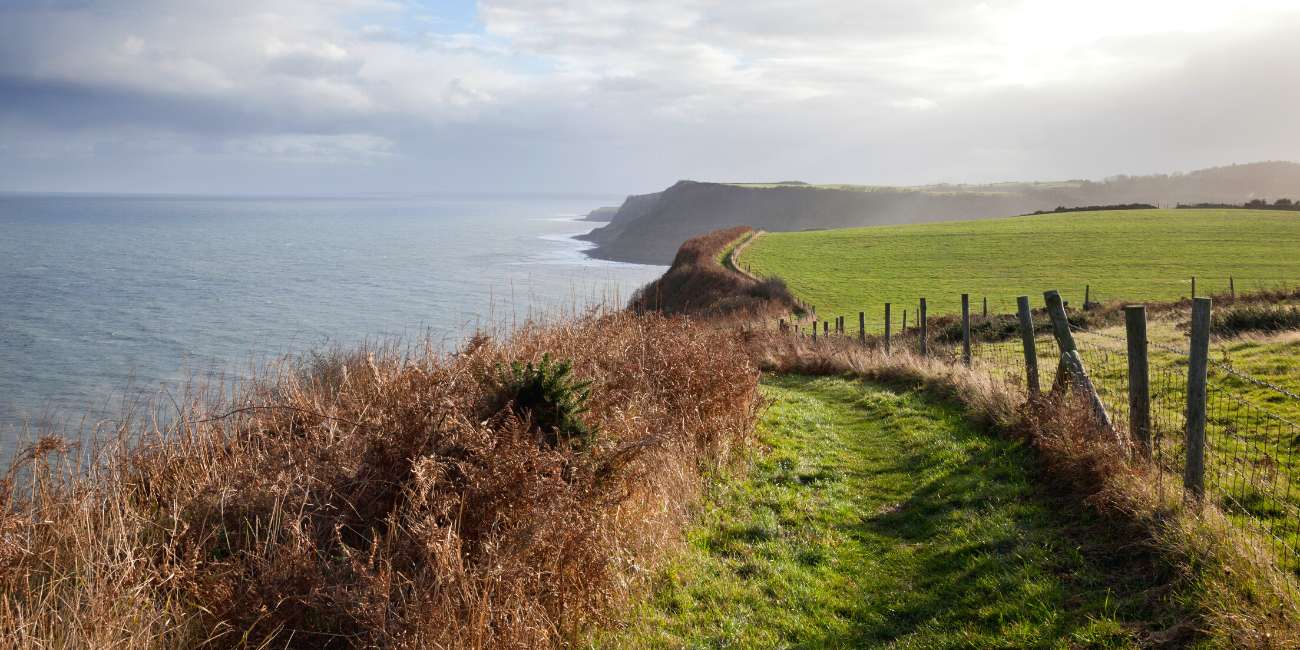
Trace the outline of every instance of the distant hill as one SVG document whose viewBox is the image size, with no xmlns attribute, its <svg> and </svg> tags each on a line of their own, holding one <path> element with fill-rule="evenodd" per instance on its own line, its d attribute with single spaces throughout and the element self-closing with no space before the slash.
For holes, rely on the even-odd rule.
<svg viewBox="0 0 1300 650">
<path fill-rule="evenodd" d="M 612 215 L 602 214 L 609 222 L 582 238 L 597 244 L 589 253 L 598 258 L 667 265 L 685 239 L 738 224 L 775 232 L 974 219 L 1012 215 L 1072 206 L 1141 203 L 1170 206 L 1180 203 L 1240 203 L 1254 199 L 1300 198 L 1300 164 L 1291 162 L 1262 162 L 1204 169 L 1192 172 L 1143 176 L 1114 176 L 1101 181 L 1019 182 L 973 185 L 944 184 L 910 187 L 815 185 L 792 182 L 743 184 L 681 181 L 661 192 L 630 196 Z"/>
</svg>

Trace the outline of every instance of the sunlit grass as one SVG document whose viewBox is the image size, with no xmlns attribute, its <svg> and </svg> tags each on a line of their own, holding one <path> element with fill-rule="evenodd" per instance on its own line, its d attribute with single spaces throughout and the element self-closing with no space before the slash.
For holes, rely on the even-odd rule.
<svg viewBox="0 0 1300 650">
<path fill-rule="evenodd" d="M 1198 295 L 1228 293 L 1228 277 L 1234 277 L 1238 293 L 1300 282 L 1300 213 L 1238 210 L 1128 210 L 1059 214 L 919 225 L 885 226 L 818 231 L 765 233 L 744 251 L 739 262 L 757 274 L 782 277 L 797 297 L 814 306 L 823 318 L 865 311 L 872 330 L 879 329 L 885 301 L 893 303 L 896 330 L 904 308 L 914 317 L 918 298 L 926 296 L 930 315 L 959 313 L 961 293 L 970 293 L 978 310 L 987 296 L 991 312 L 1014 313 L 1016 295 L 1030 295 L 1039 307 L 1043 290 L 1058 289 L 1071 304 L 1083 305 L 1085 285 L 1091 285 L 1091 300 L 1167 300 L 1191 295 L 1190 277 L 1198 276 Z"/>
<path fill-rule="evenodd" d="M 598 647 L 918 647 L 1031 647 L 1128 646 L 1135 641 L 1125 619 L 1151 617 L 1138 600 L 1124 596 L 1133 577 L 1110 574 L 1067 528 L 1078 523 L 1047 499 L 1031 479 L 1032 453 L 1023 446 L 973 430 L 956 407 L 939 405 L 913 393 L 900 394 L 848 380 L 787 376 L 767 380 L 765 392 L 773 402 L 762 419 L 760 435 L 769 448 L 746 480 L 723 483 L 710 500 L 714 505 L 690 534 L 688 551 L 660 574 L 648 599 L 628 613 L 623 628 L 597 638 Z"/>
</svg>

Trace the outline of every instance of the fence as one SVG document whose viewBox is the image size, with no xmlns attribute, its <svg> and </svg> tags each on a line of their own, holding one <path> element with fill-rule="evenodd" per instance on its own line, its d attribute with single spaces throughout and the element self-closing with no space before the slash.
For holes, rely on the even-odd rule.
<svg viewBox="0 0 1300 650">
<path fill-rule="evenodd" d="M 1084 311 L 1068 311 L 1056 291 L 1045 292 L 1043 307 L 1032 311 L 1028 296 L 1017 297 L 1017 315 L 973 314 L 969 297 L 963 294 L 961 318 L 929 318 L 925 298 L 908 307 L 915 309 L 912 325 L 893 331 L 894 305 L 883 305 L 883 329 L 867 333 L 865 312 L 858 312 L 856 332 L 849 332 L 844 315 L 815 323 L 810 333 L 804 323 L 781 323 L 781 329 L 803 336 L 854 338 L 862 344 L 897 349 L 907 346 L 920 353 L 961 363 L 1018 387 L 1027 399 L 1042 393 L 1060 393 L 1071 388 L 1091 405 L 1101 426 L 1164 471 L 1183 476 L 1184 498 L 1215 503 L 1235 525 L 1254 530 L 1267 542 L 1280 564 L 1300 573 L 1300 448 L 1300 393 L 1235 368 L 1226 349 L 1210 350 L 1211 298 L 1193 298 L 1186 335 L 1167 320 L 1152 320 L 1158 331 L 1150 332 L 1145 306 L 1126 306 L 1123 324 L 1090 325 L 1085 313 L 1092 305 L 1086 299 Z M 1283 372 L 1297 372 L 1282 360 Z M 1043 354 L 1055 345 L 1057 356 Z"/>
</svg>

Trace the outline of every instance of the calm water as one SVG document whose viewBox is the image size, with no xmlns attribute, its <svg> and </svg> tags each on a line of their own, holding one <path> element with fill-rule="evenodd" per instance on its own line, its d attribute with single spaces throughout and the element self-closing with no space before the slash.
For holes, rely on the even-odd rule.
<svg viewBox="0 0 1300 650">
<path fill-rule="evenodd" d="M 570 237 L 593 226 L 570 217 L 618 199 L 241 199 L 89 197 L 0 195 L 0 460 L 7 456 L 26 422 L 46 423 L 112 408 L 125 396 L 176 385 L 191 373 L 236 372 L 252 361 L 357 341 L 430 335 L 452 345 L 474 324 L 526 316 L 528 310 L 589 303 L 614 294 L 625 298 L 633 289 L 661 273 L 663 268 L 588 260 Z"/>
</svg>

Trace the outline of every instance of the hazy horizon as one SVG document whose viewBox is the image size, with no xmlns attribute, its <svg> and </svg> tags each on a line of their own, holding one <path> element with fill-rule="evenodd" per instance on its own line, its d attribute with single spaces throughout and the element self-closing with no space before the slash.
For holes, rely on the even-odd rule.
<svg viewBox="0 0 1300 650">
<path fill-rule="evenodd" d="M 0 190 L 12 192 L 289 196 L 421 193 L 615 195 L 659 190 L 679 179 L 908 185 L 1104 178 L 1116 174 L 1144 175 L 1267 160 L 1300 160 L 1300 122 L 1290 114 L 1300 94 L 1300 4 L 1275 0 L 1240 2 L 935 2 L 921 6 L 845 0 L 814 0 L 795 8 L 784 2 L 687 2 L 469 0 L 281 0 L 208 3 L 153 0 L 11 0 L 0 7 Z"/>
</svg>

